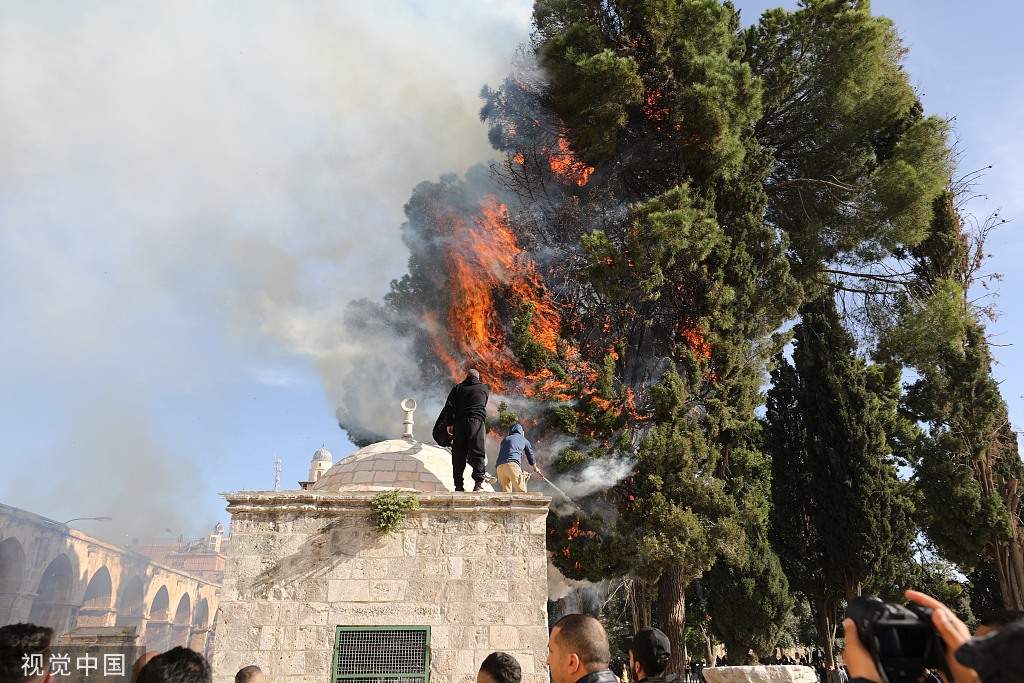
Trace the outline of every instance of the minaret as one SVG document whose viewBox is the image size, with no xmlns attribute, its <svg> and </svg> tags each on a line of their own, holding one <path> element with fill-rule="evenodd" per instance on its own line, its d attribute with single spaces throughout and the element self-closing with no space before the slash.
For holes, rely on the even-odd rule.
<svg viewBox="0 0 1024 683">
<path fill-rule="evenodd" d="M 333 466 L 333 458 L 330 452 L 323 446 L 315 452 L 312 459 L 309 472 L 307 484 L 310 485 L 317 482 L 323 474 Z"/>
</svg>

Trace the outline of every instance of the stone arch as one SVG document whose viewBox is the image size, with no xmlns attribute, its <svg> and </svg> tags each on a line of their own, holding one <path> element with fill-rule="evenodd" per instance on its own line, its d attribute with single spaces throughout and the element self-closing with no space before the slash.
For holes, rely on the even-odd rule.
<svg viewBox="0 0 1024 683">
<path fill-rule="evenodd" d="M 187 591 L 181 597 L 176 608 L 171 631 L 171 636 L 172 646 L 188 646 L 191 633 L 191 599 Z"/>
<path fill-rule="evenodd" d="M 22 592 L 25 575 L 26 558 L 22 545 L 18 539 L 12 537 L 0 542 L 0 624 L 15 623 L 22 620 L 22 615 L 30 600 L 30 595 Z"/>
<path fill-rule="evenodd" d="M 206 598 L 202 598 L 196 605 L 192 621 L 192 633 L 190 638 L 189 647 L 195 651 L 199 652 L 208 657 L 209 653 L 207 647 L 208 641 L 212 626 L 210 622 L 209 603 Z"/>
<path fill-rule="evenodd" d="M 173 623 L 178 624 L 189 624 L 191 619 L 191 600 L 189 594 L 186 592 L 181 598 L 176 609 Z"/>
<path fill-rule="evenodd" d="M 71 598 L 74 582 L 74 575 L 71 562 L 67 555 L 63 553 L 50 562 L 43 574 L 29 616 L 29 623 L 53 628 L 56 634 L 63 634 L 71 622 L 77 605 L 72 604 Z"/>
<path fill-rule="evenodd" d="M 151 604 L 149 612 L 149 621 L 159 621 L 170 622 L 169 605 L 169 594 L 166 586 L 161 586 L 155 595 Z"/>
<path fill-rule="evenodd" d="M 76 626 L 107 626 L 112 623 L 116 611 L 112 606 L 113 593 L 111 577 L 108 569 L 104 565 L 95 572 L 86 589 L 81 608 L 76 621 Z"/>
<path fill-rule="evenodd" d="M 142 577 L 136 575 L 123 584 L 120 594 L 115 626 L 134 626 L 140 635 L 144 620 L 144 589 Z"/>
<path fill-rule="evenodd" d="M 162 585 L 156 593 L 150 605 L 148 620 L 145 631 L 145 642 L 148 649 L 162 652 L 172 648 L 172 624 L 170 616 L 170 608 L 169 593 L 166 585 Z"/>
</svg>

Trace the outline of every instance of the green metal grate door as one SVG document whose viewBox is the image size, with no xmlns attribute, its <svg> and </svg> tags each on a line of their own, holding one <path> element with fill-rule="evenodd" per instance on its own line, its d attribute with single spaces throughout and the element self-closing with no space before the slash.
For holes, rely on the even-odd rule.
<svg viewBox="0 0 1024 683">
<path fill-rule="evenodd" d="M 337 626 L 334 654 L 334 672 L 332 683 L 429 683 L 430 653 L 430 626 L 404 626 L 358 627 Z"/>
</svg>

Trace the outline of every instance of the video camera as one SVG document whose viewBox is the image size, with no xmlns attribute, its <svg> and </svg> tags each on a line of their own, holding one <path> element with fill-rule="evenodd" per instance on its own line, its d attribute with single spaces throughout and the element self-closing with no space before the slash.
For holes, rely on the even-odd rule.
<svg viewBox="0 0 1024 683">
<path fill-rule="evenodd" d="M 882 678 L 882 683 L 913 683 L 917 681 L 925 668 L 939 669 L 947 674 L 947 681 L 952 679 L 946 661 L 944 644 L 931 619 L 933 610 L 914 604 L 907 607 L 883 601 L 876 597 L 865 596 L 853 599 L 847 606 L 846 615 L 854 621 L 861 642 L 871 655 Z"/>
</svg>

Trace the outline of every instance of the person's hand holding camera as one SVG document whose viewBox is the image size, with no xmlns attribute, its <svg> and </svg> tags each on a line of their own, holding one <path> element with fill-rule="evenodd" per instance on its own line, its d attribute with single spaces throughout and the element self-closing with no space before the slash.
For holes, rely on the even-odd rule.
<svg viewBox="0 0 1024 683">
<path fill-rule="evenodd" d="M 845 641 L 845 648 L 843 652 L 843 660 L 846 665 L 851 679 L 860 678 L 875 683 L 881 683 L 881 678 L 871 655 L 861 642 L 853 619 L 846 617 L 843 622 Z"/>
<path fill-rule="evenodd" d="M 944 672 L 938 673 L 946 683 L 980 683 L 980 679 L 976 671 L 961 664 L 955 659 L 956 650 L 965 642 L 971 639 L 971 635 L 966 625 L 958 618 L 944 604 L 932 597 L 916 591 L 908 590 L 904 595 L 912 602 L 932 610 L 931 620 L 945 647 L 945 659 L 954 679 L 950 681 Z M 855 621 L 847 616 L 843 622 L 846 644 L 843 656 L 852 680 L 858 678 L 875 683 L 883 682 L 874 658 L 867 645 L 861 641 Z"/>
<path fill-rule="evenodd" d="M 972 637 L 968 628 L 951 610 L 938 600 L 923 593 L 911 590 L 907 590 L 904 595 L 912 602 L 933 609 L 932 620 L 945 645 L 947 663 L 954 677 L 956 683 L 977 683 L 981 680 L 974 670 L 964 666 L 957 661 L 954 656 L 957 649 Z"/>
</svg>

